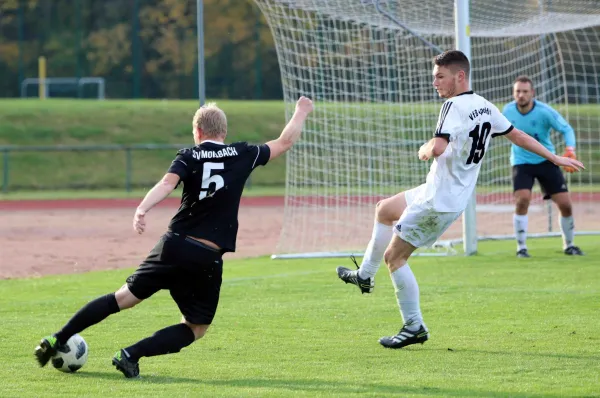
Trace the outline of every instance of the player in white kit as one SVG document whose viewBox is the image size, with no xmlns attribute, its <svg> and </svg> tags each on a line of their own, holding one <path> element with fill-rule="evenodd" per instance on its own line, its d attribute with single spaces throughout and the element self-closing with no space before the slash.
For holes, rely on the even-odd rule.
<svg viewBox="0 0 600 398">
<path fill-rule="evenodd" d="M 434 159 L 424 184 L 377 203 L 373 233 L 360 267 L 355 271 L 341 266 L 337 268 L 338 277 L 345 282 L 358 286 L 362 293 L 371 293 L 374 288 L 374 277 L 383 258 L 389 270 L 404 324 L 397 335 L 384 337 L 378 341 L 386 348 L 398 348 L 428 341 L 428 330 L 424 324 L 419 301 L 419 288 L 414 275 L 406 261 L 417 248 L 431 246 L 464 211 L 475 187 L 484 156 L 492 138 L 504 135 L 513 143 L 545 158 L 558 166 L 582 169 L 584 164 L 574 159 L 557 156 L 549 151 L 532 137 L 515 128 L 511 124 L 493 104 L 469 90 L 469 80 L 470 66 L 468 58 L 460 51 L 455 50 L 444 52 L 434 58 L 433 84 L 440 97 L 448 99 L 442 105 L 434 137 L 419 148 L 418 157 L 423 161 Z"/>
</svg>

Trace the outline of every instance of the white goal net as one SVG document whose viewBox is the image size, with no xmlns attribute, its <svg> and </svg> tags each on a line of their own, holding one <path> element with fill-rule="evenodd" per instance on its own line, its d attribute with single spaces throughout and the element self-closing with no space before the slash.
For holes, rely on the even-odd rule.
<svg viewBox="0 0 600 398">
<path fill-rule="evenodd" d="M 307 124 L 301 141 L 288 155 L 284 222 L 277 253 L 341 253 L 365 249 L 370 237 L 375 205 L 380 199 L 423 183 L 431 163 L 417 160 L 417 149 L 433 134 L 441 102 L 432 87 L 431 60 L 436 52 L 415 34 L 444 50 L 455 48 L 454 2 L 450 0 L 255 0 L 268 21 L 276 43 L 282 78 L 287 117 L 291 117 L 296 99 L 303 94 L 316 100 L 316 107 Z M 471 0 L 470 5 L 472 88 L 501 108 L 512 99 L 512 82 L 519 74 L 529 75 L 534 81 L 537 98 L 556 107 L 574 127 L 577 140 L 577 155 L 586 165 L 586 171 L 569 177 L 577 231 L 599 231 L 600 224 L 600 3 L 595 0 L 512 1 L 506 0 Z M 512 217 L 514 210 L 508 140 L 496 139 L 487 153 L 478 183 L 476 227 L 479 238 L 513 234 Z M 543 201 L 537 187 L 530 209 L 529 233 L 540 234 L 558 231 L 558 212 Z M 441 239 L 460 239 L 463 233 L 459 221 Z M 563 135 L 555 132 L 554 141 L 559 152 L 564 150 Z"/>
</svg>

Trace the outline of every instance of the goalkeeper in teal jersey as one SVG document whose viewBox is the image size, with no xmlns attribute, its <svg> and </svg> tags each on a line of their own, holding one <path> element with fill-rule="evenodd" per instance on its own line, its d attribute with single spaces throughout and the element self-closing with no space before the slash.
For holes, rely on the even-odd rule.
<svg viewBox="0 0 600 398">
<path fill-rule="evenodd" d="M 560 227 L 562 233 L 564 253 L 568 255 L 583 255 L 582 251 L 574 244 L 574 224 L 572 212 L 572 206 L 565 179 L 559 167 L 537 155 L 513 144 L 510 158 L 513 169 L 513 186 L 516 203 L 516 208 L 513 222 L 518 245 L 517 257 L 530 257 L 527 249 L 526 242 L 528 219 L 527 213 L 531 198 L 534 180 L 537 179 L 544 194 L 544 199 L 551 199 L 557 206 L 561 214 Z M 550 139 L 551 129 L 561 132 L 565 137 L 566 150 L 563 156 L 575 158 L 575 135 L 573 129 L 569 124 L 558 112 L 548 105 L 534 99 L 533 81 L 527 76 L 519 76 L 515 81 L 513 87 L 513 96 L 516 100 L 504 106 L 503 113 L 514 127 L 523 131 L 533 137 L 551 152 L 555 153 L 555 148 Z M 564 169 L 568 172 L 575 171 L 570 169 Z"/>
</svg>

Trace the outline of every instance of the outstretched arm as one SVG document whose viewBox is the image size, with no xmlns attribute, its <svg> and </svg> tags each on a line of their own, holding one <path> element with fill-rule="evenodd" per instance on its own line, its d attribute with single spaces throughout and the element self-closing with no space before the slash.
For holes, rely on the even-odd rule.
<svg viewBox="0 0 600 398">
<path fill-rule="evenodd" d="M 146 195 L 136 210 L 134 217 L 133 224 L 134 229 L 141 235 L 145 229 L 145 214 L 156 205 L 169 196 L 176 187 L 180 180 L 180 178 L 177 174 L 171 173 L 167 173 Z"/>
<path fill-rule="evenodd" d="M 578 171 L 585 168 L 582 163 L 575 159 L 558 156 L 552 153 L 532 137 L 518 129 L 515 128 L 504 136 L 516 145 L 545 158 L 558 166 L 573 168 L 574 171 Z"/>
<path fill-rule="evenodd" d="M 266 144 L 270 149 L 270 159 L 273 159 L 287 152 L 300 137 L 304 122 L 313 109 L 313 102 L 308 98 L 303 96 L 297 101 L 294 114 L 283 130 L 279 138 L 268 142 Z"/>
</svg>

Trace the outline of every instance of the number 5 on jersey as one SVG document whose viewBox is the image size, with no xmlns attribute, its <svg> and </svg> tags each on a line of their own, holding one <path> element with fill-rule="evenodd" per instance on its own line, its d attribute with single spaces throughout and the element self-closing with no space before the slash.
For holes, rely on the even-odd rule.
<svg viewBox="0 0 600 398">
<path fill-rule="evenodd" d="M 201 187 L 201 191 L 199 195 L 199 199 L 201 200 L 209 196 L 209 191 L 211 196 L 218 190 L 224 187 L 224 179 L 219 174 L 211 175 L 213 170 L 224 170 L 224 163 L 222 162 L 217 163 L 213 162 L 206 162 L 203 166 L 202 182 Z M 211 184 L 215 185 L 211 191 Z"/>
</svg>

